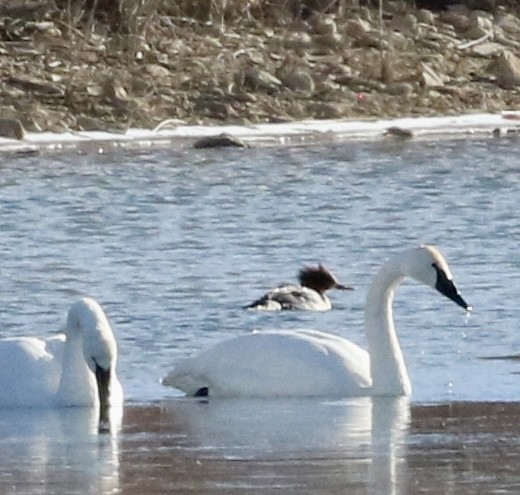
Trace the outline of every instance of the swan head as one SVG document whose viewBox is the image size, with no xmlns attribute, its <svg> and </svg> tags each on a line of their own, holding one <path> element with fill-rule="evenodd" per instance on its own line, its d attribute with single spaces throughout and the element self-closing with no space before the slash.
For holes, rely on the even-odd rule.
<svg viewBox="0 0 520 495">
<path fill-rule="evenodd" d="M 328 290 L 333 288 L 343 290 L 353 290 L 353 287 L 348 286 L 341 284 L 335 276 L 326 268 L 321 263 L 317 266 L 307 266 L 300 270 L 298 277 L 301 285 L 312 289 L 322 294 Z"/>
<path fill-rule="evenodd" d="M 117 359 L 117 344 L 110 324 L 101 306 L 94 300 L 90 298 L 83 298 L 69 308 L 65 331 L 67 339 L 81 336 L 83 355 L 87 365 L 94 375 L 96 380 L 100 411 L 99 431 L 107 431 L 109 420 L 110 397 L 112 377 L 115 377 L 115 370 Z"/>
<path fill-rule="evenodd" d="M 403 270 L 405 274 L 410 276 L 416 280 L 425 284 L 433 288 L 463 308 L 467 311 L 471 311 L 472 307 L 464 300 L 454 283 L 451 271 L 444 257 L 436 247 L 429 245 L 422 245 L 412 251 L 411 256 L 406 256 L 403 260 L 404 265 Z"/>
</svg>

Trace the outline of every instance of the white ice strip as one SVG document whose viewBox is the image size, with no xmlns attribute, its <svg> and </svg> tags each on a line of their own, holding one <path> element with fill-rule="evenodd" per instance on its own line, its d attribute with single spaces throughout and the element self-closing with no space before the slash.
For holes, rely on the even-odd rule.
<svg viewBox="0 0 520 495">
<path fill-rule="evenodd" d="M 295 122 L 258 124 L 247 126 L 230 125 L 214 126 L 199 126 L 185 125 L 176 121 L 167 121 L 153 129 L 130 129 L 125 132 L 86 131 L 58 133 L 42 132 L 35 133 L 29 132 L 22 141 L 0 137 L 0 151 L 28 151 L 42 149 L 56 149 L 87 145 L 105 144 L 124 145 L 132 144 L 146 146 L 178 140 L 192 140 L 227 133 L 248 143 L 267 146 L 278 146 L 286 144 L 308 144 L 329 140 L 365 140 L 386 138 L 388 128 L 397 128 L 419 138 L 431 138 L 449 136 L 455 137 L 474 136 L 496 133 L 520 132 L 520 112 L 509 111 L 498 114 L 470 114 L 454 116 L 384 119 L 372 120 L 307 120 Z"/>
</svg>

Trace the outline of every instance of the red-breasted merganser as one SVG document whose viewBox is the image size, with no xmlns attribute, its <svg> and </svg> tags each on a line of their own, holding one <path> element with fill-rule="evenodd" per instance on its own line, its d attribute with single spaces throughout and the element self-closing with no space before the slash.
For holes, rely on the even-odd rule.
<svg viewBox="0 0 520 495">
<path fill-rule="evenodd" d="M 267 311 L 294 310 L 327 311 L 332 307 L 330 299 L 325 294 L 326 291 L 333 288 L 343 290 L 353 290 L 353 288 L 339 283 L 336 277 L 326 268 L 320 264 L 317 266 L 305 267 L 299 271 L 299 277 L 300 285 L 294 284 L 284 284 L 274 289 L 244 308 Z"/>
</svg>

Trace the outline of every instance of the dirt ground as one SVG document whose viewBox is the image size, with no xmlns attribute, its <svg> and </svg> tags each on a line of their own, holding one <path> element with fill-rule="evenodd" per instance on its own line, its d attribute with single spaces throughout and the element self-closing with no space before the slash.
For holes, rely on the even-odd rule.
<svg viewBox="0 0 520 495">
<path fill-rule="evenodd" d="M 241 19 L 212 18 L 203 22 L 190 17 L 162 14 L 136 18 L 134 29 L 115 33 L 98 20 L 79 27 L 51 1 L 9 1 L 0 8 L 0 122 L 17 120 L 27 131 L 101 130 L 120 131 L 132 127 L 153 128 L 166 119 L 192 124 L 283 122 L 305 119 L 349 118 L 358 119 L 423 115 L 444 115 L 474 112 L 495 112 L 520 109 L 520 18 L 516 13 L 500 7 L 492 11 L 473 10 L 463 7 L 440 11 L 413 8 L 401 1 L 385 1 L 382 19 L 378 8 L 358 6 L 331 13 L 314 13 L 266 22 L 253 18 L 247 11 Z"/>
</svg>

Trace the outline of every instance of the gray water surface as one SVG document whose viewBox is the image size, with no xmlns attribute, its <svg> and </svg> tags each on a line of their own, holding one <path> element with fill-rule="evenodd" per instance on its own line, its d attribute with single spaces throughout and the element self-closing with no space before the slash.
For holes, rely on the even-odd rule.
<svg viewBox="0 0 520 495">
<path fill-rule="evenodd" d="M 362 323 L 365 294 L 375 272 L 390 254 L 422 242 L 437 244 L 449 260 L 459 289 L 476 310 L 470 317 L 429 289 L 409 282 L 397 293 L 395 313 L 399 333 L 414 387 L 413 401 L 474 400 L 517 400 L 519 363 L 513 360 L 481 361 L 483 357 L 520 355 L 520 335 L 517 330 L 520 275 L 518 200 L 520 189 L 516 141 L 471 141 L 349 144 L 324 147 L 245 150 L 187 150 L 159 149 L 108 154 L 57 154 L 18 158 L 2 157 L 0 180 L 0 251 L 2 259 L 0 326 L 1 335 L 44 334 L 58 330 L 71 303 L 81 295 L 93 295 L 105 308 L 116 330 L 120 346 L 120 373 L 128 399 L 137 402 L 171 397 L 175 392 L 159 385 L 159 380 L 176 360 L 220 339 L 256 328 L 314 328 L 331 331 L 365 346 Z M 283 280 L 293 280 L 302 264 L 321 262 L 331 267 L 341 280 L 356 287 L 354 292 L 331 294 L 335 310 L 324 314 L 303 313 L 257 314 L 240 308 Z"/>
<path fill-rule="evenodd" d="M 85 426 L 84 433 L 70 432 L 89 421 L 64 416 L 2 414 L 2 426 L 11 442 L 4 444 L 0 461 L 0 487 L 7 493 L 52 493 L 142 493 L 145 485 L 154 493 L 167 493 L 177 486 L 178 493 L 266 493 L 278 486 L 300 493 L 331 493 L 347 486 L 351 493 L 419 493 L 435 493 L 435 477 L 447 479 L 442 465 L 453 464 L 451 493 L 465 493 L 468 464 L 457 464 L 462 451 L 436 434 L 437 419 L 425 426 L 425 438 L 410 429 L 410 422 L 386 427 L 384 450 L 373 451 L 373 404 L 330 403 L 270 405 L 253 426 L 258 404 L 195 405 L 158 382 L 177 360 L 213 342 L 256 328 L 313 328 L 333 332 L 365 346 L 362 328 L 364 299 L 374 273 L 387 257 L 402 249 L 424 242 L 438 245 L 450 263 L 458 287 L 475 310 L 469 317 L 459 308 L 430 289 L 408 281 L 398 292 L 395 303 L 396 324 L 414 388 L 411 403 L 414 408 L 470 401 L 478 406 L 471 417 L 480 417 L 478 404 L 519 400 L 520 336 L 517 328 L 520 273 L 518 202 L 520 190 L 516 140 L 470 140 L 449 142 L 353 143 L 304 148 L 228 150 L 176 150 L 167 148 L 113 153 L 76 153 L 0 157 L 0 248 L 2 272 L 0 318 L 0 335 L 44 335 L 60 330 L 69 306 L 81 295 L 92 295 L 104 306 L 118 337 L 120 352 L 119 372 L 128 402 L 121 436 L 101 440 Z M 302 264 L 319 262 L 329 265 L 342 282 L 355 286 L 355 292 L 330 294 L 335 308 L 327 313 L 257 314 L 240 308 L 280 282 L 293 280 Z M 435 439 L 449 444 L 435 469 L 414 463 L 401 451 L 430 452 Z M 515 494 L 514 484 L 500 461 L 500 485 L 484 484 L 483 494 L 496 487 Z M 434 473 L 432 484 L 403 482 L 419 472 Z M 491 456 L 496 454 L 495 443 L 479 431 L 472 444 L 487 445 Z M 286 415 L 274 422 L 272 408 L 285 407 Z M 517 443 L 506 441 L 506 452 L 516 457 Z M 295 435 L 277 444 L 282 431 Z M 24 472 L 38 473 L 32 482 Z M 172 463 L 171 472 L 163 471 L 166 462 Z M 396 468 L 404 464 L 404 479 Z"/>
</svg>

